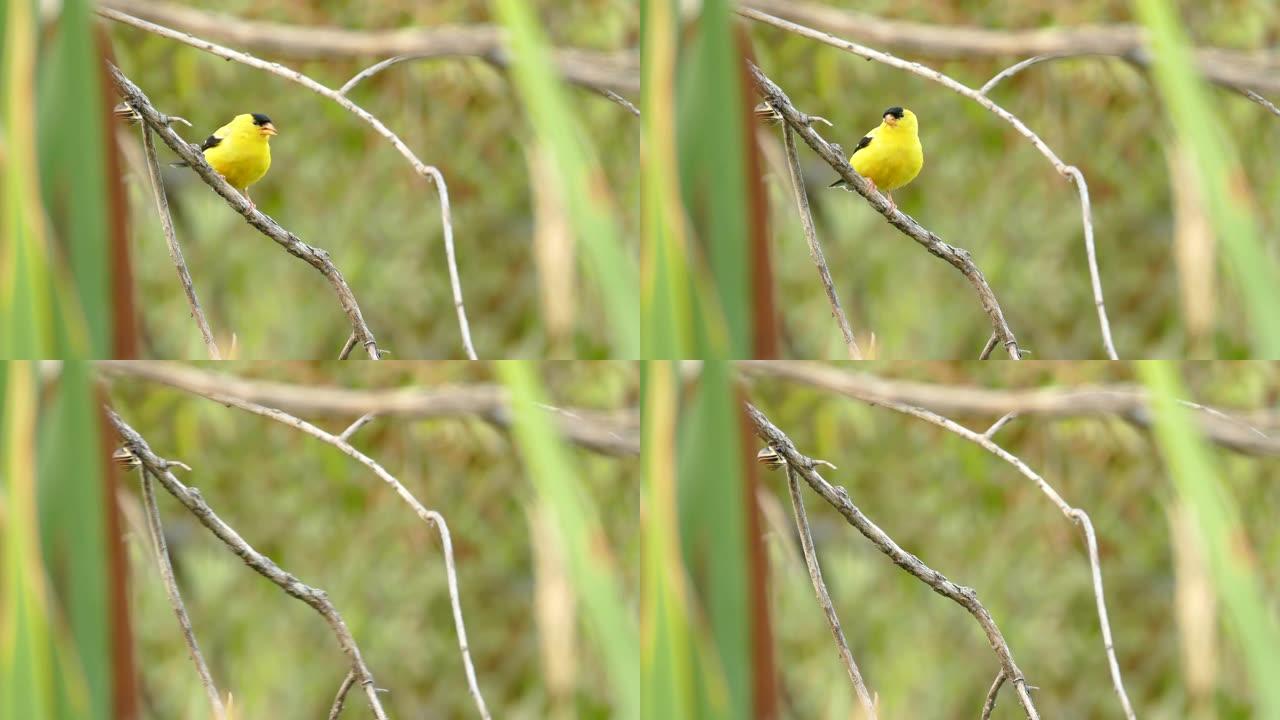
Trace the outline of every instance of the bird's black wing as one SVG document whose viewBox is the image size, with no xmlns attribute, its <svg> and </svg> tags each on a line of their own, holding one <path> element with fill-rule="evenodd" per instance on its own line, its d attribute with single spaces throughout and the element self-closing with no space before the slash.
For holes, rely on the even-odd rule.
<svg viewBox="0 0 1280 720">
<path fill-rule="evenodd" d="M 857 152 L 869 146 L 872 140 L 872 135 L 867 135 L 862 138 L 854 149 L 852 155 L 856 155 Z M 844 186 L 847 184 L 843 178 L 837 178 L 837 180 L 827 187 L 837 187 Z"/>
<path fill-rule="evenodd" d="M 201 152 L 217 146 L 222 142 L 223 138 L 211 134 L 203 142 L 200 147 Z M 188 163 L 184 161 L 169 163 L 173 167 L 189 167 Z"/>
</svg>

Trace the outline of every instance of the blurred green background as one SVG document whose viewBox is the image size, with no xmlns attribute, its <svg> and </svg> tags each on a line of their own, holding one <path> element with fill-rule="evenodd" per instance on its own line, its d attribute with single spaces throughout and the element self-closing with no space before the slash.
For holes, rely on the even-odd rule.
<svg viewBox="0 0 1280 720">
<path fill-rule="evenodd" d="M 905 549 L 957 583 L 974 588 L 1002 630 L 1045 717 L 1121 717 L 1103 652 L 1083 535 L 1035 486 L 1012 467 L 968 441 L 912 417 L 776 379 L 754 379 L 748 396 L 805 454 L 835 463 L 839 470 L 820 469 L 825 478 L 847 489 L 854 503 Z M 1104 584 L 1119 663 L 1134 710 L 1143 718 L 1248 718 L 1264 716 L 1237 644 L 1226 632 L 1226 609 L 1213 601 L 1213 582 L 1188 549 L 1188 525 L 1175 520 L 1177 503 L 1155 437 L 1117 418 L 1041 419 L 1028 415 L 1005 426 L 994 439 L 1037 471 L 1071 504 L 1089 512 L 1097 532 Z M 999 665 L 971 615 L 893 565 L 802 483 L 821 567 L 850 645 L 869 688 L 880 695 L 881 717 L 975 718 Z M 854 718 L 855 698 L 812 590 L 795 532 L 783 473 L 764 473 L 761 497 L 770 562 L 770 602 L 776 663 L 782 674 L 784 718 Z M 1210 450 L 1218 475 L 1200 478 L 1231 497 L 1242 513 L 1238 551 L 1255 573 L 1274 619 L 1280 579 L 1280 539 L 1273 527 L 1280 500 L 1280 460 Z M 996 368 L 981 364 L 879 363 L 858 368 L 878 375 L 952 385 L 1021 388 L 1111 382 L 1140 383 L 1134 365 L 1097 363 L 1044 363 Z M 1184 364 L 1179 368 L 1190 398 L 1222 408 L 1273 409 L 1263 431 L 1275 434 L 1280 371 L 1274 364 Z M 1025 717 L 1006 685 L 993 718 Z M 997 418 L 956 416 L 952 419 L 980 432 Z"/>
<path fill-rule="evenodd" d="M 181 133 L 196 142 L 240 112 L 266 112 L 281 132 L 273 141 L 273 169 L 252 190 L 257 206 L 305 241 L 328 250 L 355 293 L 369 325 L 392 358 L 461 357 L 463 352 L 448 283 L 437 194 L 382 137 L 334 103 L 280 78 L 117 23 L 105 22 L 119 66 L 163 112 L 185 117 L 196 126 Z M 438 166 L 448 183 L 462 286 L 476 349 L 482 357 L 607 357 L 609 338 L 596 288 L 579 278 L 571 291 L 561 278 L 546 281 L 561 305 L 549 320 L 535 260 L 535 193 L 552 185 L 531 169 L 536 160 L 522 106 L 507 73 L 474 58 L 402 62 L 355 87 L 350 97 L 396 132 L 424 162 Z M 166 168 L 165 179 L 181 243 L 201 300 L 225 355 L 234 331 L 240 357 L 335 357 L 349 331 L 324 280 L 253 230 L 188 171 Z M 205 355 L 168 257 L 148 188 L 137 129 L 120 127 L 131 203 L 130 221 L 144 357 L 201 357 Z M 366 30 L 494 21 L 487 2 L 475 0 L 291 3 L 263 4 L 239 1 L 184 3 L 248 20 Z M 571 88 L 566 95 L 600 156 L 622 229 L 638 227 L 636 158 L 640 124 L 623 108 L 589 89 Z M 589 0 L 567 3 L 544 0 L 535 7 L 553 46 L 609 51 L 636 47 L 640 11 L 627 0 Z M 363 59 L 283 62 L 334 88 L 382 57 Z M 162 162 L 173 154 L 161 145 Z"/>
<path fill-rule="evenodd" d="M 924 79 L 758 23 L 743 20 L 761 68 L 786 91 L 800 110 L 830 119 L 836 127 L 817 126 L 823 136 L 850 151 L 887 106 L 903 105 L 917 112 L 926 159 L 921 176 L 894 195 L 899 207 L 945 240 L 970 250 L 1002 304 L 1007 320 L 1032 358 L 1102 357 L 1103 351 L 1088 278 L 1077 191 L 1012 127 L 970 100 Z M 1250 338 L 1238 282 L 1217 269 L 1207 287 L 1179 269 L 1174 236 L 1203 245 L 1214 232 L 1194 204 L 1196 167 L 1179 165 L 1167 114 L 1151 75 L 1116 58 L 1086 57 L 1047 62 L 1025 70 L 992 90 L 991 99 L 1022 119 L 1067 163 L 1078 166 L 1089 182 L 1102 281 L 1116 345 L 1121 357 L 1239 357 L 1248 355 Z M 975 357 L 991 330 L 963 277 L 886 224 L 860 197 L 826 188 L 836 173 L 801 143 L 800 155 L 819 232 L 843 305 L 865 353 L 874 332 L 879 357 L 941 358 Z M 807 250 L 789 187 L 779 129 L 761 128 L 767 163 L 774 265 L 785 357 L 844 357 L 841 339 Z M 821 4 L 896 19 L 944 25 L 1018 29 L 1138 22 L 1129 3 L 1111 0 L 1065 3 L 1037 0 L 1012 4 L 956 0 L 917 2 L 826 0 Z M 1221 123 L 1243 162 L 1235 188 L 1247 183 L 1260 240 L 1274 259 L 1280 227 L 1280 171 L 1280 118 L 1234 91 L 1211 86 L 1212 116 Z M 1225 3 L 1176 2 L 1179 16 L 1195 44 L 1247 50 L 1274 46 L 1280 39 L 1280 5 L 1256 1 Z M 894 52 L 911 60 L 919 60 L 974 88 L 1021 58 L 945 60 Z M 1223 267 L 1213 248 L 1195 267 Z"/>
<path fill-rule="evenodd" d="M 180 474 L 245 540 L 305 582 L 326 590 L 353 633 L 381 689 L 384 706 L 391 717 L 476 717 L 457 646 L 438 537 L 372 472 L 331 447 L 283 425 L 198 397 L 126 377 L 111 382 L 110 397 L 115 408 L 162 456 L 190 463 L 195 472 Z M 622 717 L 599 670 L 602 660 L 582 626 L 585 615 L 536 521 L 539 507 L 520 454 L 507 434 L 476 418 L 407 421 L 390 417 L 377 419 L 354 435 L 353 444 L 383 465 L 427 506 L 443 514 L 451 529 L 466 629 L 482 693 L 494 718 Z M 198 639 L 220 690 L 233 692 L 239 717 L 324 717 L 348 667 L 329 629 L 317 614 L 247 568 L 161 489 L 158 499 L 178 577 Z M 130 564 L 131 615 L 146 718 L 204 718 L 209 712 L 147 545 L 136 472 L 125 479 L 121 498 Z M 598 510 L 605 535 L 592 549 L 607 550 L 628 598 L 638 595 L 637 459 L 605 457 L 569 446 L 581 488 Z M 344 366 L 254 363 L 218 368 L 224 373 L 304 384 L 379 387 L 499 381 L 490 367 L 457 363 L 368 365 L 357 371 Z M 637 368 L 619 363 L 544 363 L 535 370 L 556 405 L 621 410 L 635 405 Z M 343 717 L 366 717 L 367 703 L 355 688 Z M 353 419 L 316 419 L 317 424 L 337 434 Z"/>
</svg>

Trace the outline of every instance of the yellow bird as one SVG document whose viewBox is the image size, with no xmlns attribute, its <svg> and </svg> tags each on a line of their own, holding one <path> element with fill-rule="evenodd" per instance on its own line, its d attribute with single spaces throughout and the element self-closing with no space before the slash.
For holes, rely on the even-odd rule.
<svg viewBox="0 0 1280 720">
<path fill-rule="evenodd" d="M 920 172 L 924 160 L 922 146 L 919 139 L 917 118 L 912 111 L 896 106 L 884 111 L 881 124 L 863 137 L 855 148 L 849 162 L 857 173 L 870 181 L 873 188 L 884 193 L 892 208 L 897 209 L 890 192 L 911 182 Z M 839 179 L 829 187 L 848 187 L 844 179 Z"/>
<path fill-rule="evenodd" d="M 201 148 L 206 161 L 249 201 L 250 207 L 254 205 L 246 189 L 265 175 L 271 164 L 269 137 L 278 134 L 269 116 L 259 113 L 237 115 L 232 121 L 218 129 L 202 143 Z M 176 163 L 183 167 L 187 163 Z"/>
</svg>

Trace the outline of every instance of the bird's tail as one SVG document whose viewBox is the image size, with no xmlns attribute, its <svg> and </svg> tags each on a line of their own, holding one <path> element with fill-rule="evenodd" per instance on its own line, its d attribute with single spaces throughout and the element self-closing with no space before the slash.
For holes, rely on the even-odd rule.
<svg viewBox="0 0 1280 720">
<path fill-rule="evenodd" d="M 189 163 L 185 161 L 176 161 L 170 163 L 170 167 L 190 167 Z"/>
<path fill-rule="evenodd" d="M 849 189 L 849 184 L 843 178 L 839 178 L 827 187 L 832 188 L 836 188 Z"/>
</svg>

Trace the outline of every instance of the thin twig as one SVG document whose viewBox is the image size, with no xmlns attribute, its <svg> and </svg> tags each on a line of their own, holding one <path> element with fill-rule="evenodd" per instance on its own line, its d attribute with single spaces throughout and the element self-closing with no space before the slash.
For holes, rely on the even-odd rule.
<svg viewBox="0 0 1280 720">
<path fill-rule="evenodd" d="M 805 510 L 798 480 L 794 469 L 787 465 L 787 472 L 791 503 L 805 561 L 819 604 L 823 611 L 837 646 L 838 652 L 849 676 L 855 692 L 869 720 L 876 720 L 875 706 L 850 650 L 835 609 L 823 580 Z"/>
<path fill-rule="evenodd" d="M 1102 588 L 1102 580 L 1095 532 L 1090 519 L 1083 510 L 1073 509 L 1069 515 L 1084 529 L 1090 561 L 1096 608 L 1104 641 L 1104 647 L 1108 660 L 1113 687 L 1121 703 L 1125 716 L 1129 720 L 1135 720 L 1136 716 L 1123 685 L 1122 677 L 1114 649 L 1114 641 L 1112 635 Z"/>
<path fill-rule="evenodd" d="M 105 412 L 125 444 L 142 463 L 145 468 L 206 527 L 249 567 L 273 582 L 288 594 L 302 601 L 317 611 L 328 623 L 336 636 L 339 645 L 351 662 L 351 671 L 357 675 L 377 719 L 388 720 L 377 695 L 373 677 L 362 657 L 358 646 L 337 610 L 322 590 L 306 585 L 248 544 L 235 530 L 224 522 L 210 507 L 196 488 L 184 485 L 167 469 L 171 464 L 153 452 L 143 437 L 121 419 L 109 406 Z"/>
<path fill-rule="evenodd" d="M 1045 55 L 1038 55 L 1024 60 L 1002 70 L 985 83 L 977 92 L 985 97 L 998 84 L 1027 68 L 1045 61 L 1080 56 L 1076 54 L 1047 54 Z"/>
<path fill-rule="evenodd" d="M 1000 689 L 1006 680 L 1006 675 L 1002 669 L 997 675 L 986 697 L 981 713 L 980 720 L 989 720 L 994 709 L 998 694 Z"/>
<path fill-rule="evenodd" d="M 372 331 L 368 328 L 352 291 L 326 251 L 306 244 L 271 218 L 255 208 L 204 160 L 199 148 L 186 142 L 168 126 L 167 116 L 157 110 L 142 91 L 113 64 L 108 63 L 108 69 L 124 100 L 141 115 L 144 122 L 208 184 L 255 228 L 284 248 L 291 254 L 303 260 L 320 272 L 331 284 L 355 334 L 366 347 L 372 358 L 377 358 L 377 348 Z"/>
<path fill-rule="evenodd" d="M 499 386 L 485 384 L 377 389 L 357 389 L 329 386 L 308 386 L 248 379 L 178 363 L 159 361 L 100 361 L 95 366 L 106 375 L 133 377 L 208 397 L 214 394 L 233 395 L 243 400 L 281 409 L 298 415 L 358 417 L 367 413 L 410 418 L 476 417 L 502 429 L 510 428 L 513 419 L 506 390 Z M 554 427 L 565 440 L 591 451 L 614 456 L 634 456 L 640 453 L 639 413 L 633 409 L 620 412 L 554 408 Z"/>
<path fill-rule="evenodd" d="M 626 98 L 615 92 L 606 88 L 599 90 L 600 94 L 625 108 L 633 115 L 637 117 L 641 115 L 640 110 Z"/>
<path fill-rule="evenodd" d="M 210 359 L 217 360 L 222 359 L 213 334 L 201 308 L 177 238 L 168 204 L 150 128 L 145 122 L 139 122 L 142 132 L 145 155 L 154 198 L 171 259 L 174 264 L 188 301 L 192 316 L 198 328 L 208 352 Z"/>
<path fill-rule="evenodd" d="M 817 268 L 834 316 L 844 339 L 849 359 L 858 361 L 863 358 L 851 328 L 840 303 L 822 248 L 817 238 L 795 144 L 790 125 L 783 122 L 783 138 L 794 197 L 811 257 Z"/>
<path fill-rule="evenodd" d="M 328 720 L 337 720 L 343 709 L 347 695 L 355 680 L 355 676 L 353 671 L 349 671 L 342 682 L 332 705 L 328 716 Z"/>
<path fill-rule="evenodd" d="M 357 431 L 377 417 L 377 413 L 371 412 L 363 415 L 348 426 L 337 438 L 345 442 L 350 440 L 350 437 Z"/>
<path fill-rule="evenodd" d="M 897 403 L 878 403 L 885 407 L 929 422 L 978 445 L 1011 465 L 1020 473 L 1032 481 L 1066 517 L 1080 525 L 1085 534 L 1097 611 L 1114 689 L 1119 698 L 1126 717 L 1131 720 L 1135 717 L 1124 687 L 1117 660 L 1106 608 L 1096 539 L 1092 524 L 1086 512 L 1069 505 L 1044 478 L 1032 470 L 1026 463 L 991 440 L 989 436 L 977 433 L 945 417 L 924 409 Z"/>
<path fill-rule="evenodd" d="M 989 359 L 992 353 L 999 343 L 999 338 L 997 334 L 993 333 L 989 338 L 979 356 L 978 360 L 985 360 Z"/>
<path fill-rule="evenodd" d="M 307 26 L 247 19 L 224 13 L 208 12 L 197 8 L 147 0 L 103 0 L 102 5 L 152 22 L 216 41 L 235 45 L 258 54 L 307 60 L 324 59 L 360 60 L 373 56 L 407 56 L 445 58 L 477 58 L 501 69 L 511 63 L 506 34 L 502 27 L 491 24 L 468 23 L 385 29 L 353 29 L 331 26 Z M 635 93 L 640 91 L 639 54 L 637 50 L 599 51 L 571 47 L 550 49 L 552 68 L 567 82 L 588 89 L 610 88 L 620 92 Z"/>
<path fill-rule="evenodd" d="M 102 16 L 191 46 L 217 56 L 268 72 L 296 83 L 333 101 L 365 122 L 391 143 L 421 177 L 433 183 L 439 195 L 446 257 L 455 308 L 465 351 L 470 359 L 477 358 L 471 339 L 469 325 L 467 321 L 455 256 L 448 189 L 442 173 L 435 167 L 424 164 L 395 133 L 390 130 L 376 117 L 336 91 L 295 70 L 274 62 L 268 62 L 199 38 L 107 8 L 98 7 L 97 12 Z M 370 344 L 371 338 L 361 337 L 371 357 L 376 357 L 378 349 Z"/>
<path fill-rule="evenodd" d="M 1261 105 L 1275 115 L 1280 116 L 1280 108 L 1259 94 L 1251 90 L 1245 89 L 1241 92 L 1248 98 Z"/>
<path fill-rule="evenodd" d="M 1117 359 L 1110 337 L 1110 330 L 1102 297 L 1101 282 L 1096 269 L 1096 251 L 1094 247 L 1091 214 L 1084 177 L 1077 168 L 1065 164 L 1040 137 L 1033 132 L 1017 117 L 992 101 L 988 97 L 936 70 L 915 62 L 906 61 L 891 55 L 749 8 L 740 8 L 736 11 L 743 16 L 843 50 L 852 54 L 915 74 L 938 83 L 974 101 L 1010 124 L 1020 134 L 1027 138 L 1049 161 L 1061 175 L 1075 183 L 1079 191 L 1084 221 L 1084 235 L 1091 278 L 1105 348 L 1110 359 Z M 860 193 L 867 196 L 858 184 L 854 183 Z M 841 175 L 847 181 L 851 180 L 842 170 Z"/>
<path fill-rule="evenodd" d="M 226 712 L 214 681 L 197 643 L 194 632 L 173 572 L 149 469 L 144 466 L 139 468 L 148 530 L 159 571 L 171 606 L 178 620 L 183 637 L 209 701 L 214 720 L 223 720 Z"/>
<path fill-rule="evenodd" d="M 1079 193 L 1087 261 L 1089 270 L 1092 293 L 1104 345 L 1109 359 L 1118 361 L 1119 357 L 1115 348 L 1106 311 L 1094 239 L 1090 199 L 1087 185 L 1082 173 L 1074 165 L 1062 169 L 1074 182 Z"/>
<path fill-rule="evenodd" d="M 391 57 L 365 68 L 352 77 L 338 90 L 338 94 L 345 96 L 358 84 L 394 65 L 407 61 L 422 59 L 432 59 L 440 57 L 437 53 L 416 53 Z M 598 86 L 587 86 L 592 90 L 618 104 L 626 109 L 635 116 L 640 116 L 640 111 L 627 99 L 608 87 Z"/>
<path fill-rule="evenodd" d="M 1104 647 L 1110 668 L 1113 686 L 1128 720 L 1134 720 L 1133 710 L 1124 688 L 1115 652 L 1106 608 L 1096 539 L 1092 524 L 1086 512 L 1069 505 L 1045 479 L 1034 471 L 1023 461 L 994 442 L 988 435 L 978 433 L 934 412 L 910 405 L 889 401 L 880 401 L 875 404 L 928 422 L 974 443 L 1013 466 L 1020 473 L 1032 481 L 1066 517 L 1077 523 L 1084 531 L 1092 574 L 1093 588 L 1099 621 L 1104 641 Z"/>
<path fill-rule="evenodd" d="M 343 360 L 349 359 L 351 353 L 357 345 L 358 337 L 353 332 L 348 338 L 339 354 L 338 359 Z"/>
<path fill-rule="evenodd" d="M 364 465 L 390 486 L 424 523 L 436 529 L 440 533 L 448 589 L 459 646 L 470 693 L 483 720 L 491 719 L 479 687 L 469 650 L 462 610 L 450 531 L 444 518 L 440 513 L 426 508 L 402 483 L 371 458 L 352 446 L 345 440 L 297 417 L 277 409 L 246 401 L 233 396 L 213 393 L 204 396 L 221 404 L 235 407 L 297 429 L 334 447 Z"/>
<path fill-rule="evenodd" d="M 1011 411 L 1001 417 L 986 430 L 983 434 L 984 437 L 990 438 L 1006 424 L 1011 421 L 1017 418 L 1019 413 L 1016 411 Z"/>
<path fill-rule="evenodd" d="M 1105 311 L 1104 302 L 1093 239 L 1090 204 L 1087 187 L 1082 176 L 1077 168 L 1071 166 L 1068 170 L 1080 193 L 1083 219 L 1086 236 L 1086 250 L 1091 276 L 1091 285 L 1106 348 L 1110 359 L 1118 359 L 1111 336 L 1110 330 Z M 997 74 L 982 87 L 979 93 L 985 95 L 999 82 L 1026 68 L 1043 61 L 1072 57 L 1080 57 L 1080 53 L 1037 56 L 1016 64 Z M 1241 88 L 1240 92 L 1248 98 L 1260 104 L 1279 117 L 1280 109 L 1263 97 L 1252 90 Z"/>
<path fill-rule="evenodd" d="M 1151 427 L 1153 414 L 1148 393 L 1142 388 L 1122 384 L 1063 387 L 998 389 L 965 385 L 959 386 L 885 378 L 869 373 L 847 371 L 820 363 L 801 361 L 739 361 L 736 366 L 744 374 L 773 377 L 800 383 L 874 404 L 897 403 L 926 408 L 941 414 L 979 414 L 997 416 L 1016 411 L 1021 415 L 1060 418 L 1087 416 L 1114 416 L 1143 429 Z M 1198 429 L 1205 439 L 1230 450 L 1251 455 L 1280 456 L 1280 438 L 1270 436 L 1239 417 L 1196 403 L 1181 401 L 1184 406 L 1197 410 Z M 1265 413 L 1258 416 L 1259 424 L 1280 425 L 1280 414 Z"/>
<path fill-rule="evenodd" d="M 1014 29 L 981 28 L 970 25 L 943 25 L 885 18 L 800 0 L 745 0 L 741 4 L 817 28 L 875 45 L 896 48 L 907 55 L 950 59 L 983 57 L 1000 58 L 1045 55 L 1069 56 L 1100 55 L 1115 56 L 1144 67 L 1154 62 L 1145 28 L 1132 24 L 1102 24 Z M 1210 47 L 1194 48 L 1197 69 L 1207 80 L 1226 87 L 1250 87 L 1280 93 L 1280 53 L 1255 50 L 1231 50 Z"/>
<path fill-rule="evenodd" d="M 1097 54 L 1100 53 L 1074 52 L 1061 53 L 1035 56 L 1027 59 L 1007 68 L 991 78 L 978 92 L 983 95 L 987 95 L 996 84 L 1033 65 L 1050 60 L 1065 59 Z M 1275 115 L 1280 116 L 1280 108 L 1256 92 L 1246 87 L 1235 87 L 1236 90 L 1249 99 L 1261 105 Z M 1133 60 L 1132 56 L 1125 59 Z"/>
<path fill-rule="evenodd" d="M 841 151 L 828 143 L 812 128 L 807 115 L 797 110 L 782 89 L 774 83 L 755 65 L 748 61 L 748 67 L 764 100 L 782 115 L 785 122 L 855 190 L 860 194 L 895 227 L 924 247 L 932 254 L 946 261 L 962 273 L 974 288 L 995 332 L 1012 359 L 1019 359 L 1017 340 L 1009 327 L 996 297 L 968 251 L 947 243 L 906 214 L 891 206 L 879 192 L 872 190 L 867 180 L 857 174 L 845 159 Z"/>
<path fill-rule="evenodd" d="M 1014 660 L 1011 650 L 989 612 L 981 603 L 974 589 L 957 585 L 937 571 L 926 565 L 916 556 L 904 550 L 854 505 L 845 489 L 834 487 L 818 473 L 812 460 L 800 453 L 786 434 L 770 422 L 760 410 L 749 402 L 744 404 L 746 412 L 760 438 L 775 448 L 785 459 L 788 465 L 801 475 L 812 488 L 839 512 L 857 530 L 897 565 L 927 585 L 939 594 L 959 604 L 971 614 L 982 628 L 1003 669 L 1013 684 L 1029 720 L 1038 720 L 1039 716 L 1027 689 L 1026 679 Z"/>
<path fill-rule="evenodd" d="M 428 54 L 411 54 L 394 56 L 381 61 L 362 70 L 351 78 L 337 91 L 339 95 L 347 95 L 357 84 L 394 65 L 405 61 L 433 57 Z"/>
</svg>

